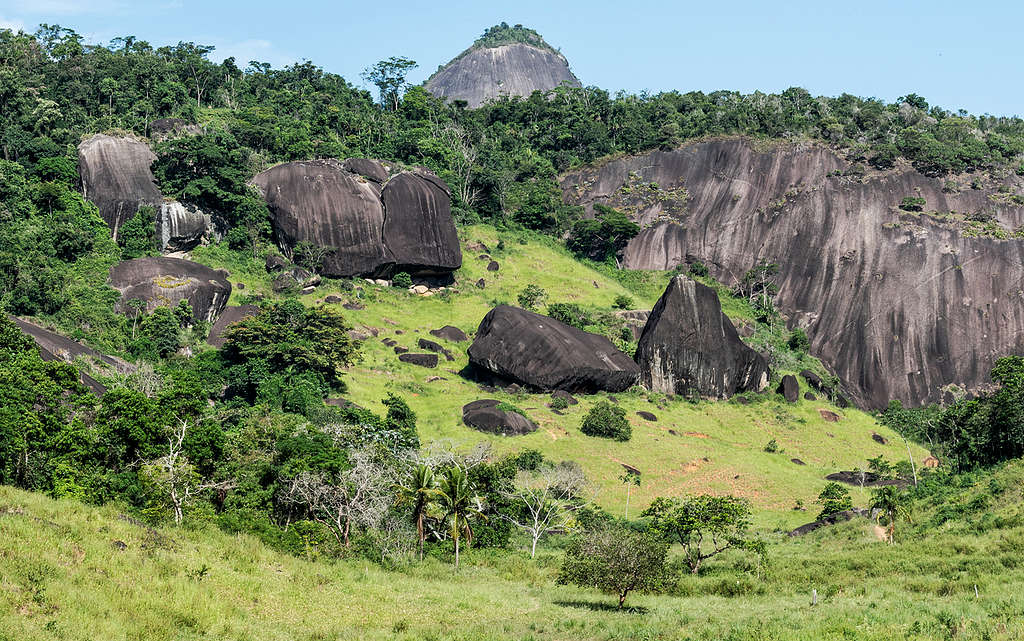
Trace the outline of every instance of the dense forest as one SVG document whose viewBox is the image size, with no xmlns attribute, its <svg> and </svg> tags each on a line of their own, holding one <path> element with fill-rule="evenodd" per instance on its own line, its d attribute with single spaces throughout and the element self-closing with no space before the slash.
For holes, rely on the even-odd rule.
<svg viewBox="0 0 1024 641">
<path fill-rule="evenodd" d="M 179 358 L 180 349 L 198 346 L 208 329 L 183 307 L 127 318 L 112 310 L 119 294 L 106 285 L 107 269 L 118 260 L 154 253 L 152 224 L 140 212 L 115 243 L 93 206 L 80 195 L 76 147 L 96 131 L 149 136 L 152 121 L 173 116 L 202 126 L 202 134 L 154 143 L 154 171 L 163 193 L 219 216 L 227 224 L 225 251 L 242 263 L 271 245 L 270 212 L 246 185 L 254 174 L 276 163 L 297 159 L 363 157 L 431 168 L 451 186 L 455 218 L 461 224 L 483 222 L 563 237 L 582 217 L 579 208 L 563 205 L 556 177 L 561 172 L 611 155 L 672 148 L 702 137 L 739 134 L 768 139 L 821 141 L 853 160 L 884 169 L 906 161 L 925 174 L 1024 171 L 1024 120 L 949 112 L 912 93 L 892 104 L 853 96 L 815 97 L 796 87 L 777 94 L 718 92 L 615 94 L 592 87 L 501 99 L 474 110 L 443 102 L 404 81 L 412 62 L 394 58 L 367 69 L 381 93 L 378 97 L 307 61 L 278 70 L 262 62 L 211 61 L 212 47 L 186 42 L 159 48 L 129 36 L 93 46 L 69 28 L 43 25 L 35 35 L 0 30 L 0 308 L 0 482 L 97 503 L 117 498 L 154 521 L 191 510 L 230 531 L 249 531 L 296 554 L 313 544 L 334 550 L 363 545 L 375 559 L 427 490 L 445 505 L 451 539 L 471 534 L 476 545 L 506 546 L 537 487 L 558 495 L 561 510 L 577 510 L 581 477 L 570 462 L 546 460 L 535 451 L 491 460 L 479 452 L 419 452 L 415 415 L 398 395 L 382 399 L 386 413 L 323 404 L 326 394 L 344 389 L 343 368 L 360 357 L 344 317 L 326 308 L 308 308 L 293 300 L 273 302 L 229 331 L 223 348 Z M 884 420 L 967 469 L 1021 455 L 1020 422 L 1024 364 L 1003 360 L 993 375 L 1001 390 L 935 415 L 892 407 Z M 139 363 L 138 370 L 98 398 L 80 383 L 72 365 L 44 361 L 5 314 L 46 320 L 76 339 Z M 746 536 L 748 505 L 661 503 L 650 515 L 671 539 L 690 510 L 728 522 L 728 544 L 761 555 L 764 549 Z M 606 263 L 637 228 L 616 211 L 603 209 L 598 219 L 576 226 L 568 247 L 583 257 Z M 401 486 L 404 500 L 398 507 L 382 499 Z M 445 538 L 442 519 L 427 524 L 438 541 Z M 591 570 L 568 565 L 566 582 Z M 635 543 L 664 555 L 648 536 Z M 581 510 L 578 521 L 607 519 Z M 572 548 L 584 566 L 587 548 Z M 329 494 L 336 487 L 353 488 L 350 494 Z M 476 508 L 475 496 L 485 497 L 487 509 Z M 505 36 L 488 31 L 484 44 Z"/>
</svg>

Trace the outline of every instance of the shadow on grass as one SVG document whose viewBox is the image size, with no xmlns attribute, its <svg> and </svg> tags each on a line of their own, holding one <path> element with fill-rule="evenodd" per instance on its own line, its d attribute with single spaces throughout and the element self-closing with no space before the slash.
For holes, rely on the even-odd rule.
<svg viewBox="0 0 1024 641">
<path fill-rule="evenodd" d="M 575 601 L 564 601 L 554 601 L 554 604 L 563 607 L 569 607 L 581 609 L 588 609 L 593 611 L 620 612 L 630 614 L 646 614 L 648 609 L 641 606 L 627 606 L 620 609 L 614 604 L 605 602 Z"/>
</svg>

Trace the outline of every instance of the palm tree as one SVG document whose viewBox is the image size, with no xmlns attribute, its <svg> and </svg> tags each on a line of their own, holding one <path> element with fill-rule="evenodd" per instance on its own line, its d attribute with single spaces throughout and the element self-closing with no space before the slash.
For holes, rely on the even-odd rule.
<svg viewBox="0 0 1024 641">
<path fill-rule="evenodd" d="M 460 466 L 454 466 L 447 469 L 438 484 L 438 488 L 435 492 L 439 503 L 445 512 L 446 518 L 451 517 L 452 536 L 454 541 L 455 551 L 455 567 L 459 567 L 460 536 L 464 534 L 469 545 L 471 545 L 473 533 L 468 517 L 475 517 L 486 518 L 481 511 L 480 499 L 474 494 L 467 474 Z"/>
<path fill-rule="evenodd" d="M 425 536 L 424 519 L 435 494 L 436 482 L 433 470 L 427 464 L 419 463 L 412 471 L 407 485 L 396 485 L 399 495 L 399 503 L 411 502 L 413 506 L 412 517 L 416 524 L 418 534 L 419 558 L 422 562 Z"/>
<path fill-rule="evenodd" d="M 897 519 L 901 518 L 906 520 L 910 520 L 911 503 L 908 495 L 899 491 L 895 486 L 885 486 L 874 491 L 872 497 L 871 508 L 880 510 L 881 514 L 885 514 L 887 521 L 886 533 L 889 544 L 893 544 L 894 540 L 895 527 Z"/>
</svg>

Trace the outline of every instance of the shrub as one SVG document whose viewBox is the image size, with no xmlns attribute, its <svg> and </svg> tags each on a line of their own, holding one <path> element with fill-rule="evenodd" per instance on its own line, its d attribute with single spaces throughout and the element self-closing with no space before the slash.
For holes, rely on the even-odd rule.
<svg viewBox="0 0 1024 641">
<path fill-rule="evenodd" d="M 566 242 L 568 249 L 574 253 L 601 262 L 608 260 L 625 247 L 628 242 L 640 232 L 640 227 L 634 223 L 623 213 L 603 205 L 596 204 L 595 209 L 598 214 L 596 218 L 577 221 L 573 226 Z"/>
<path fill-rule="evenodd" d="M 392 279 L 392 286 L 400 288 L 408 288 L 412 286 L 412 280 L 410 275 L 406 272 L 398 272 Z"/>
<path fill-rule="evenodd" d="M 546 293 L 544 289 L 534 284 L 528 284 L 516 298 L 523 309 L 534 310 L 543 302 L 546 297 Z"/>
<path fill-rule="evenodd" d="M 810 346 L 808 337 L 806 333 L 803 329 L 797 328 L 791 334 L 787 342 L 790 349 L 796 352 L 806 353 L 809 349 Z"/>
<path fill-rule="evenodd" d="M 900 203 L 899 208 L 905 211 L 912 212 L 922 212 L 926 203 L 926 199 L 919 197 L 904 197 Z"/>
<path fill-rule="evenodd" d="M 688 270 L 691 275 L 696 276 L 704 277 L 708 275 L 709 271 L 706 265 L 700 261 L 695 261 L 690 265 Z"/>
<path fill-rule="evenodd" d="M 566 410 L 569 406 L 569 402 L 566 398 L 562 397 L 556 397 L 551 401 L 550 405 L 551 409 L 560 410 Z"/>
<path fill-rule="evenodd" d="M 779 453 L 780 449 L 776 440 L 773 438 L 768 442 L 764 448 L 764 451 L 768 453 Z"/>
<path fill-rule="evenodd" d="M 667 580 L 666 563 L 668 544 L 651 533 L 634 531 L 622 525 L 616 525 L 590 531 L 574 541 L 568 549 L 557 579 L 558 584 L 573 584 L 582 587 L 593 587 L 604 592 L 618 596 L 618 607 L 621 608 L 630 592 L 654 592 L 662 588 Z"/>
<path fill-rule="evenodd" d="M 628 441 L 631 437 L 631 427 L 626 417 L 626 411 L 606 400 L 602 400 L 594 405 L 583 420 L 581 430 L 585 435 L 607 438 L 612 438 L 619 441 Z"/>
<path fill-rule="evenodd" d="M 593 324 L 593 318 L 590 312 L 575 303 L 552 303 L 547 306 L 547 315 L 552 318 L 568 325 L 581 329 L 589 325 Z"/>
<path fill-rule="evenodd" d="M 508 402 L 503 401 L 498 403 L 496 409 L 504 412 L 515 413 L 520 415 L 527 418 L 527 413 L 517 406 L 513 404 Z"/>
<path fill-rule="evenodd" d="M 852 500 L 848 489 L 836 482 L 828 482 L 819 495 L 817 502 L 822 505 L 822 509 L 817 518 L 820 520 L 826 516 L 834 513 L 852 509 Z"/>
<path fill-rule="evenodd" d="M 632 298 L 626 295 L 620 295 L 615 298 L 613 303 L 613 307 L 617 309 L 631 309 L 635 303 Z"/>
</svg>

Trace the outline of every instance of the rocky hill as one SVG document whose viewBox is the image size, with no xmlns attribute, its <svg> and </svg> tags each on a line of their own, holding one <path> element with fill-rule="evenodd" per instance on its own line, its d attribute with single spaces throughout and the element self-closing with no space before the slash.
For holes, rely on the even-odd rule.
<svg viewBox="0 0 1024 641">
<path fill-rule="evenodd" d="M 577 87 L 582 85 L 571 71 L 565 57 L 549 45 L 535 32 L 520 26 L 510 27 L 504 25 L 491 28 L 467 50 L 442 67 L 426 81 L 425 88 L 434 95 L 451 100 L 465 100 L 472 109 L 502 95 L 529 96 L 534 91 L 546 91 L 562 85 Z"/>
<path fill-rule="evenodd" d="M 779 304 L 791 327 L 806 328 L 814 352 L 838 375 L 858 405 L 882 408 L 892 397 L 917 405 L 941 400 L 958 389 L 973 392 L 983 387 L 996 357 L 1024 349 L 1023 245 L 1019 228 L 1024 224 L 1024 182 L 1018 177 L 962 176 L 933 179 L 903 165 L 887 171 L 870 171 L 821 146 L 778 144 L 760 147 L 746 140 L 735 138 L 696 143 L 677 149 L 621 158 L 563 175 L 561 182 L 565 200 L 591 209 L 596 202 L 622 209 L 644 228 L 625 250 L 622 262 L 626 268 L 663 270 L 698 261 L 706 264 L 713 276 L 730 285 L 760 261 L 779 265 Z"/>
</svg>

